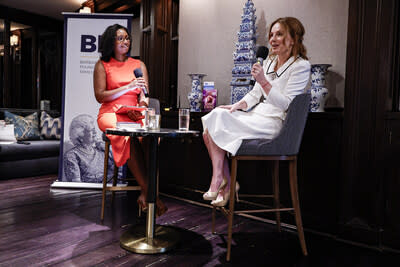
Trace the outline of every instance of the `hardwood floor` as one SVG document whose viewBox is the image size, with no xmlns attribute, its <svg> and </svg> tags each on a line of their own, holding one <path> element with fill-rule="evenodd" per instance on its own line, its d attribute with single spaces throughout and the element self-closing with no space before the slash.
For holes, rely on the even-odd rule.
<svg viewBox="0 0 400 267">
<path fill-rule="evenodd" d="M 305 232 L 309 253 L 308 257 L 302 257 L 297 235 L 286 231 L 278 233 L 272 225 L 236 216 L 235 220 L 231 263 L 225 263 L 225 234 L 211 235 L 211 209 L 166 197 L 161 197 L 169 209 L 167 213 L 157 219 L 157 224 L 168 225 L 180 229 L 181 241 L 176 248 L 164 254 L 148 255 L 135 254 L 124 250 L 119 245 L 119 236 L 131 225 L 144 224 L 144 218 L 138 218 L 136 200 L 138 192 L 127 193 L 123 192 L 118 193 L 113 205 L 107 200 L 104 223 L 100 222 L 101 191 L 97 190 L 50 189 L 50 184 L 58 178 L 54 175 L 0 181 L 0 262 L 0 266 L 400 266 L 400 255 L 395 253 L 382 252 L 366 248 L 358 247 Z M 217 218 L 217 232 L 225 233 L 225 218 L 220 214 Z"/>
</svg>

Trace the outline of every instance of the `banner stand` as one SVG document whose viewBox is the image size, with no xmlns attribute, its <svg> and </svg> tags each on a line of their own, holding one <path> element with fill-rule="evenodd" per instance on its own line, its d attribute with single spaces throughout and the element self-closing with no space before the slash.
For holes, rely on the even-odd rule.
<svg viewBox="0 0 400 267">
<path fill-rule="evenodd" d="M 64 13 L 64 29 L 62 103 L 61 118 L 62 122 L 59 163 L 58 180 L 51 184 L 51 188 L 75 188 L 98 189 L 102 188 L 102 183 L 104 167 L 104 142 L 101 137 L 102 133 L 97 125 L 97 115 L 101 105 L 95 100 L 93 85 L 93 73 L 94 67 L 100 56 L 98 49 L 100 37 L 107 27 L 114 24 L 119 24 L 127 28 L 131 33 L 131 24 L 133 15 L 125 14 L 117 14 L 71 13 Z M 84 131 L 97 132 L 90 138 L 82 138 Z M 112 175 L 114 162 L 110 156 L 110 174 Z"/>
</svg>

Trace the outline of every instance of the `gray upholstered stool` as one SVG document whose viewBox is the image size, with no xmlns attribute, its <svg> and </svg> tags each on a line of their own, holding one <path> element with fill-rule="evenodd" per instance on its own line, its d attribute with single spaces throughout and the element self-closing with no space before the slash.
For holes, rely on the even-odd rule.
<svg viewBox="0 0 400 267">
<path fill-rule="evenodd" d="M 310 99 L 310 94 L 302 94 L 295 97 L 288 108 L 287 115 L 282 128 L 278 136 L 271 140 L 265 139 L 258 139 L 244 140 L 236 155 L 231 157 L 232 161 L 231 170 L 231 180 L 229 206 L 229 211 L 222 207 L 221 210 L 228 219 L 228 233 L 227 254 L 226 258 L 229 262 L 231 253 L 232 232 L 233 218 L 234 213 L 239 213 L 244 214 L 248 213 L 275 212 L 278 231 L 281 231 L 280 220 L 280 211 L 294 211 L 294 213 L 299 239 L 303 254 L 307 256 L 307 251 L 302 224 L 297 185 L 297 158 L 308 114 Z M 235 188 L 237 176 L 237 166 L 239 160 L 266 160 L 273 161 L 272 175 L 273 181 L 273 195 L 267 195 L 274 199 L 274 208 L 268 209 L 234 211 L 235 195 Z M 289 165 L 289 178 L 290 190 L 293 208 L 283 208 L 280 206 L 279 193 L 279 160 L 288 161 Z M 215 233 L 215 213 L 217 208 L 214 206 L 212 214 L 212 232 Z"/>
</svg>

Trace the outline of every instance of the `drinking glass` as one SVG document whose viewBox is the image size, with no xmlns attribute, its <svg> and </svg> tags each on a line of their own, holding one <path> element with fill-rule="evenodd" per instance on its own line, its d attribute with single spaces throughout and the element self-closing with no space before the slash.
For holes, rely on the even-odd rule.
<svg viewBox="0 0 400 267">
<path fill-rule="evenodd" d="M 179 131 L 188 131 L 189 129 L 190 114 L 190 110 L 186 108 L 183 108 L 179 109 Z"/>
<path fill-rule="evenodd" d="M 154 116 L 155 114 L 155 109 L 153 108 L 147 108 L 147 109 L 143 111 L 143 113 L 142 114 L 146 117 L 143 120 L 143 126 L 144 128 L 148 128 L 149 126 L 149 120 L 150 116 Z"/>
<path fill-rule="evenodd" d="M 148 129 L 154 131 L 160 130 L 161 120 L 161 115 L 157 114 L 154 114 L 149 116 L 149 120 Z"/>
</svg>

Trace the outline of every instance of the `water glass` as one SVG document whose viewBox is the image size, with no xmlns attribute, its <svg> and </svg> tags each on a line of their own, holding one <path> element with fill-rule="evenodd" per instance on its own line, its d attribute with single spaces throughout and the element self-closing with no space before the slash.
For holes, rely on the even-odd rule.
<svg viewBox="0 0 400 267">
<path fill-rule="evenodd" d="M 145 109 L 142 113 L 143 114 L 145 118 L 141 121 L 143 121 L 143 126 L 144 128 L 148 128 L 149 124 L 149 117 L 155 115 L 155 109 L 153 108 L 149 108 Z"/>
<path fill-rule="evenodd" d="M 154 131 L 160 130 L 161 122 L 161 115 L 157 114 L 152 114 L 154 115 L 149 115 L 149 120 L 148 129 Z"/>
<path fill-rule="evenodd" d="M 188 131 L 189 129 L 190 114 L 190 110 L 186 108 L 183 108 L 179 109 L 179 131 Z"/>
</svg>

